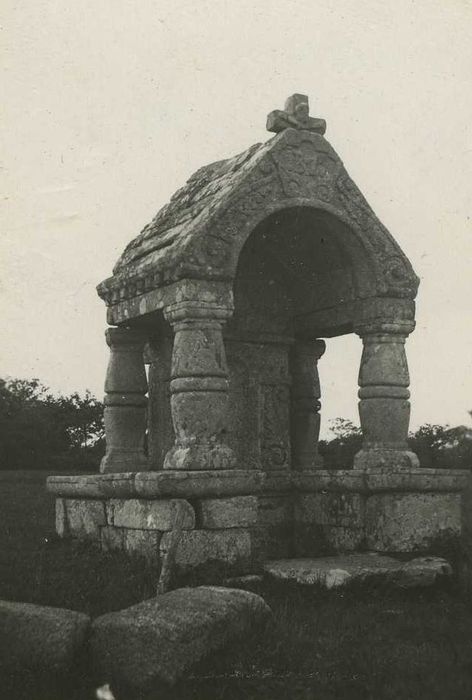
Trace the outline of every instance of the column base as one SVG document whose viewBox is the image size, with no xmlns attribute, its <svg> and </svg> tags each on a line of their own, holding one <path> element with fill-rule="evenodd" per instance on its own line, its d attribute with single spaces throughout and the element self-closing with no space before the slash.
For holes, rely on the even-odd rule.
<svg viewBox="0 0 472 700">
<path fill-rule="evenodd" d="M 384 448 L 366 448 L 359 451 L 354 458 L 354 470 L 375 471 L 383 470 L 391 472 L 398 471 L 406 471 L 419 468 L 420 466 L 419 460 L 416 454 L 408 450 L 400 450 Z"/>
<path fill-rule="evenodd" d="M 196 444 L 187 446 L 175 446 L 166 454 L 164 462 L 164 469 L 169 470 L 224 470 L 236 468 L 236 457 L 233 451 L 229 446 L 222 444 Z"/>
<path fill-rule="evenodd" d="M 133 450 L 126 450 L 110 449 L 102 459 L 100 465 L 100 473 L 115 473 L 126 472 L 147 471 L 149 468 L 148 460 L 144 452 Z"/>
</svg>

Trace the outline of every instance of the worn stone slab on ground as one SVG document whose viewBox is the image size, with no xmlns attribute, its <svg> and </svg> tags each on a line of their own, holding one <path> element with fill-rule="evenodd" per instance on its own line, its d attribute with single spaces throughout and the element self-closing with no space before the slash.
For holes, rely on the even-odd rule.
<svg viewBox="0 0 472 700">
<path fill-rule="evenodd" d="M 96 619 L 92 624 L 91 645 L 92 653 L 106 678 L 131 688 L 146 689 L 159 681 L 172 684 L 189 668 L 203 657 L 241 635 L 248 634 L 253 626 L 259 626 L 270 616 L 270 610 L 262 598 L 247 591 L 212 586 L 179 589 L 118 612 L 107 614 Z"/>
<path fill-rule="evenodd" d="M 452 575 L 452 569 L 450 565 L 445 559 L 438 557 L 419 557 L 407 562 L 374 553 L 365 553 L 318 558 L 288 559 L 268 562 L 264 567 L 266 574 L 272 578 L 284 581 L 291 581 L 307 585 L 317 584 L 329 589 L 335 588 L 355 582 L 363 582 L 374 579 L 401 588 L 419 587 L 432 585 L 439 580 Z"/>
<path fill-rule="evenodd" d="M 85 614 L 65 609 L 6 601 L 0 601 L 0 662 L 2 666 L 48 671 L 66 671 L 76 662 L 77 656 L 85 642 L 90 626 L 90 618 Z"/>
</svg>

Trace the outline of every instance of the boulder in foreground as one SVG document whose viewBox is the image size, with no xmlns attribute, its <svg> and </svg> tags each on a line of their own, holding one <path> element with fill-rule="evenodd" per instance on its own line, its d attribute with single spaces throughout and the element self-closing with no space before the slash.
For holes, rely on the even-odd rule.
<svg viewBox="0 0 472 700">
<path fill-rule="evenodd" d="M 43 670 L 65 671 L 73 665 L 85 641 L 90 625 L 90 618 L 85 614 L 65 609 L 6 601 L 0 601 L 0 662 L 2 666 Z"/>
<path fill-rule="evenodd" d="M 223 646 L 237 637 L 249 632 L 252 627 L 260 625 L 270 614 L 270 609 L 261 597 L 247 591 L 218 587 L 207 586 L 195 588 L 182 588 L 146 601 L 121 611 L 104 615 L 96 619 L 92 624 L 91 647 L 93 655 L 107 681 L 138 689 L 146 689 L 159 682 L 172 684 L 190 667 L 209 653 Z"/>
</svg>

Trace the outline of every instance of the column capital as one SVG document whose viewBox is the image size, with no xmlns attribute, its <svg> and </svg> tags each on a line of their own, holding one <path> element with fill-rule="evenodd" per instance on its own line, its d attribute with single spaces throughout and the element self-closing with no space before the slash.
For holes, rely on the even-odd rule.
<svg viewBox="0 0 472 700">
<path fill-rule="evenodd" d="M 299 337 L 301 338 L 295 338 L 293 345 L 293 351 L 301 355 L 308 355 L 317 362 L 324 354 L 326 350 L 326 344 L 324 340 L 315 338 Z"/>
<path fill-rule="evenodd" d="M 233 315 L 233 306 L 212 304 L 208 304 L 204 302 L 196 300 L 177 302 L 164 308 L 164 317 L 172 324 L 178 323 L 213 322 L 223 323 Z"/>
<path fill-rule="evenodd" d="M 138 329 L 122 327 L 108 327 L 105 332 L 105 336 L 107 344 L 110 348 L 127 350 L 127 348 L 134 349 L 139 346 L 144 346 L 147 339 L 147 335 Z"/>
<path fill-rule="evenodd" d="M 415 322 L 412 320 L 386 321 L 382 320 L 369 320 L 355 324 L 354 330 L 357 335 L 364 339 L 370 336 L 384 336 L 386 342 L 395 342 L 395 336 L 405 338 L 415 329 Z"/>
</svg>

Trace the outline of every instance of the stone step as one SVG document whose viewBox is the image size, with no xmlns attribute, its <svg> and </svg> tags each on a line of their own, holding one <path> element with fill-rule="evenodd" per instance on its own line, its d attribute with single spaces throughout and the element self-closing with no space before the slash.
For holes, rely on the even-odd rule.
<svg viewBox="0 0 472 700">
<path fill-rule="evenodd" d="M 285 559 L 267 562 L 264 567 L 266 575 L 273 579 L 294 582 L 305 585 L 318 585 L 328 589 L 338 588 L 356 582 L 377 581 L 400 588 L 409 588 L 430 586 L 452 575 L 452 568 L 446 560 L 440 557 L 426 556 L 404 561 L 376 553 L 360 553 L 358 554 L 344 554 L 320 558 Z"/>
</svg>

